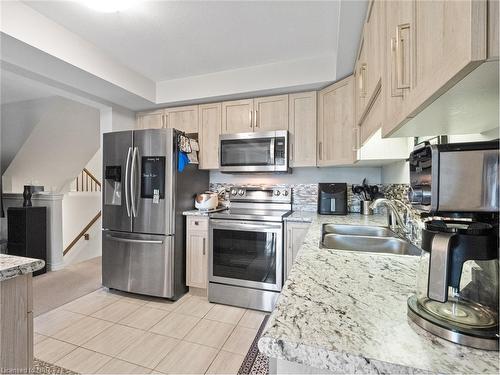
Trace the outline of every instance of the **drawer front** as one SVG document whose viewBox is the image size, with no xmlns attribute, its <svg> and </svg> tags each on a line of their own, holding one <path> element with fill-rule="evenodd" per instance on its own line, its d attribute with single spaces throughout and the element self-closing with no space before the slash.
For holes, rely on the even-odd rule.
<svg viewBox="0 0 500 375">
<path fill-rule="evenodd" d="M 208 217 L 201 217 L 197 216 L 189 217 L 188 215 L 187 220 L 187 230 L 190 231 L 208 231 Z"/>
</svg>

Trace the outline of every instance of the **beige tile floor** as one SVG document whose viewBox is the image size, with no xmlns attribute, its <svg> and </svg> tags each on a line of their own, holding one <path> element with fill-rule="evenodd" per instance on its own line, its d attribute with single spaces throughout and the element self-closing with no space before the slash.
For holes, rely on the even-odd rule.
<svg viewBox="0 0 500 375">
<path fill-rule="evenodd" d="M 251 344 L 264 317 L 264 313 L 256 311 L 209 303 L 206 298 L 188 294 L 175 302 L 159 299 L 148 298 L 130 294 L 111 292 L 103 288 L 35 318 L 35 357 L 83 374 L 91 373 L 110 374 L 146 374 L 150 373 L 181 374 L 236 374 Z"/>
</svg>

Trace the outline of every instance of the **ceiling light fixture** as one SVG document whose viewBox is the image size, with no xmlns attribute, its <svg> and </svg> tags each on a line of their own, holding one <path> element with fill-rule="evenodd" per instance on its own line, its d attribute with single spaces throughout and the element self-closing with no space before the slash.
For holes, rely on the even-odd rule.
<svg viewBox="0 0 500 375">
<path fill-rule="evenodd" d="M 80 0 L 83 4 L 92 9 L 96 11 L 107 13 L 111 13 L 120 12 L 130 8 L 135 2 L 135 0 Z"/>
</svg>

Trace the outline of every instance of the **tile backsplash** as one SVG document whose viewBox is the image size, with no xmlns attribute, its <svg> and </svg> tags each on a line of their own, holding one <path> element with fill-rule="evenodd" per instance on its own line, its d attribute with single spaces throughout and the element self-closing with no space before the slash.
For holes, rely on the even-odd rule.
<svg viewBox="0 0 500 375">
<path fill-rule="evenodd" d="M 288 187 L 292 189 L 292 209 L 295 211 L 302 211 L 317 212 L 318 184 L 281 184 L 275 186 L 282 187 Z M 380 197 L 386 197 L 399 199 L 404 202 L 408 202 L 406 195 L 408 189 L 408 185 L 402 184 L 395 184 L 385 185 L 379 184 Z M 360 212 L 360 206 L 361 198 L 354 194 L 351 189 L 352 185 L 348 184 L 348 211 L 353 213 Z M 220 192 L 221 196 L 225 196 L 226 203 L 228 198 L 228 193 L 230 189 L 235 184 L 223 183 L 210 183 L 210 190 Z"/>
</svg>

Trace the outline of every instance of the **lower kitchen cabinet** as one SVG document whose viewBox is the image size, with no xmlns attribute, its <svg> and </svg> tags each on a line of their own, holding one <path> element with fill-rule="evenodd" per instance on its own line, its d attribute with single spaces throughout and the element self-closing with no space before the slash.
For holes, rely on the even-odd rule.
<svg viewBox="0 0 500 375">
<path fill-rule="evenodd" d="M 186 285 L 192 287 L 206 289 L 208 285 L 208 217 L 188 216 L 187 219 L 186 246 Z"/>
<path fill-rule="evenodd" d="M 294 222 L 285 222 L 285 255 L 284 280 L 286 280 L 294 262 L 297 254 L 304 241 L 306 235 L 310 226 L 310 223 Z"/>
<path fill-rule="evenodd" d="M 32 287 L 32 274 L 29 273 L 6 280 L 0 282 L 0 369 L 10 370 L 13 374 L 16 369 L 19 373 L 23 373 L 28 369 L 32 368 L 33 362 L 33 310 Z"/>
</svg>

